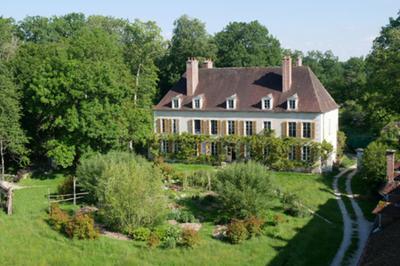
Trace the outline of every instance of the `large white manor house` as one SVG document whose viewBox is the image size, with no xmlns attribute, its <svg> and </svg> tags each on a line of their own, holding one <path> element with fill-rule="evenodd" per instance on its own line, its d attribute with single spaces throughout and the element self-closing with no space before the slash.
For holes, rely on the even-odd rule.
<svg viewBox="0 0 400 266">
<path fill-rule="evenodd" d="M 192 57 L 187 61 L 186 72 L 182 77 L 154 108 L 155 133 L 179 134 L 185 132 L 193 134 L 222 135 L 239 135 L 244 136 L 258 134 L 266 129 L 274 130 L 276 136 L 286 137 L 307 138 L 317 142 L 327 141 L 332 144 L 333 149 L 326 166 L 332 166 L 336 156 L 338 121 L 338 106 L 310 68 L 303 65 L 299 57 L 293 67 L 292 60 L 289 56 L 285 56 L 282 63 L 282 67 L 249 67 L 215 68 L 211 60 L 206 60 L 199 68 L 199 62 Z M 203 149 L 199 152 L 216 153 L 216 146 L 209 149 Z M 302 158 L 307 158 L 308 151 L 305 147 L 302 151 Z M 165 144 L 161 147 L 166 150 Z"/>
</svg>

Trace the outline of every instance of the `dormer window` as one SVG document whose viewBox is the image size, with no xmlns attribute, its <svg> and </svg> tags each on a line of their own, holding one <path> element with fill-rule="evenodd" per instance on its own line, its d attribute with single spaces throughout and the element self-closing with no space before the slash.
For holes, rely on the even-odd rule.
<svg viewBox="0 0 400 266">
<path fill-rule="evenodd" d="M 193 101 L 192 103 L 193 109 L 201 109 L 203 104 L 203 100 L 201 96 L 200 95 L 198 96 L 194 98 L 193 97 Z"/>
<path fill-rule="evenodd" d="M 175 109 L 179 109 L 181 104 L 181 100 L 179 96 L 175 97 L 172 99 L 172 108 Z"/>
<path fill-rule="evenodd" d="M 287 110 L 297 110 L 298 106 L 298 98 L 296 93 L 295 95 L 294 95 L 289 98 L 288 99 L 287 106 Z"/>
<path fill-rule="evenodd" d="M 272 98 L 271 96 L 269 96 L 262 98 L 262 102 L 261 100 L 262 105 L 262 109 L 265 110 L 271 110 L 273 105 Z"/>
<path fill-rule="evenodd" d="M 232 96 L 228 98 L 227 97 L 226 104 L 226 109 L 232 110 L 236 109 L 236 95 L 234 95 Z"/>
</svg>

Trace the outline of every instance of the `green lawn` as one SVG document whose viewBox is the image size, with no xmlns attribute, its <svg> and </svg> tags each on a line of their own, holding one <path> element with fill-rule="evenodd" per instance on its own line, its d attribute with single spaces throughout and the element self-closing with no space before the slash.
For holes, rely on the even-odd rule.
<svg viewBox="0 0 400 266">
<path fill-rule="evenodd" d="M 47 204 L 46 194 L 49 188 L 53 193 L 57 186 L 62 180 L 63 176 L 57 176 L 52 179 L 33 179 L 23 180 L 21 185 L 32 186 L 15 192 L 15 214 L 9 217 L 1 212 L 0 219 L 1 236 L 0 241 L 0 256 L 3 265 L 267 265 L 328 265 L 340 244 L 342 234 L 341 217 L 330 186 L 332 180 L 318 175 L 291 173 L 273 173 L 272 182 L 283 190 L 291 191 L 297 193 L 304 204 L 332 222 L 332 225 L 315 216 L 300 218 L 287 217 L 288 221 L 267 229 L 269 235 L 253 239 L 239 245 L 232 245 L 210 238 L 214 226 L 210 223 L 205 223 L 200 232 L 203 239 L 201 245 L 192 249 L 181 249 L 167 250 L 161 249 L 149 250 L 141 242 L 115 240 L 104 237 L 94 241 L 88 241 L 70 240 L 50 228 L 45 221 Z M 183 171 L 188 168 L 195 169 L 208 166 L 183 166 L 178 164 L 173 166 Z"/>
</svg>

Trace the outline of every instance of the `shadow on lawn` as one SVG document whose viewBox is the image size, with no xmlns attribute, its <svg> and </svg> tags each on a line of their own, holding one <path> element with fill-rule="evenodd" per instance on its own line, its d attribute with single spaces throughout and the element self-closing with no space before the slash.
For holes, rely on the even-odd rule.
<svg viewBox="0 0 400 266">
<path fill-rule="evenodd" d="M 301 228 L 298 228 L 295 235 L 290 240 L 286 240 L 278 236 L 281 241 L 286 242 L 283 247 L 282 245 L 272 247 L 280 253 L 268 264 L 273 266 L 284 265 L 329 265 L 341 243 L 343 233 L 342 220 L 336 199 L 329 199 L 325 204 L 321 205 L 315 213 L 331 221 L 331 224 L 316 215 L 313 215 L 307 224 Z M 333 194 L 331 189 L 332 179 L 332 175 L 321 177 L 320 182 L 327 186 L 320 190 Z"/>
</svg>

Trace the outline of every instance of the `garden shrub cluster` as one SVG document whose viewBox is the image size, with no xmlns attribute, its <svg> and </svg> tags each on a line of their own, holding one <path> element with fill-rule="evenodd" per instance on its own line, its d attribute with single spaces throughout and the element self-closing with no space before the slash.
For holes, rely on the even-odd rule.
<svg viewBox="0 0 400 266">
<path fill-rule="evenodd" d="M 262 234 L 263 226 L 265 222 L 261 219 L 254 216 L 243 220 L 234 219 L 228 224 L 226 233 L 226 237 L 229 242 L 233 244 L 238 244 L 250 238 L 258 236 Z"/>
<path fill-rule="evenodd" d="M 303 217 L 307 215 L 308 213 L 305 208 L 301 206 L 299 197 L 295 194 L 290 192 L 281 192 L 279 196 L 281 202 L 283 206 L 284 213 L 292 216 L 299 217 Z"/>
<path fill-rule="evenodd" d="M 228 147 L 235 148 L 238 160 L 244 160 L 251 159 L 262 163 L 274 170 L 289 170 L 299 168 L 311 169 L 318 165 L 320 157 L 325 162 L 333 149 L 332 145 L 326 142 L 320 143 L 311 140 L 298 138 L 282 138 L 276 137 L 272 132 L 249 136 L 244 136 L 230 135 L 217 137 L 217 138 L 205 135 L 194 135 L 186 133 L 180 134 L 154 135 L 151 141 L 150 150 L 153 157 L 158 157 L 161 155 L 171 160 L 175 160 L 187 162 L 197 162 L 219 164 L 226 159 L 226 151 Z M 296 147 L 298 152 L 303 145 L 310 146 L 312 156 L 310 161 L 303 161 L 300 157 L 300 153 L 296 152 L 296 160 L 289 160 L 288 155 L 289 151 L 292 146 Z M 197 155 L 197 146 L 204 142 L 208 143 L 215 142 L 220 152 L 217 156 L 207 155 Z M 178 150 L 174 152 L 161 154 L 160 149 L 160 145 L 161 141 L 167 141 L 171 143 L 176 143 Z M 243 145 L 246 145 L 251 150 L 249 158 L 244 153 Z"/>
<path fill-rule="evenodd" d="M 175 209 L 168 215 L 168 219 L 171 220 L 175 220 L 180 223 L 193 223 L 198 222 L 198 221 L 192 213 L 186 210 Z"/>
<path fill-rule="evenodd" d="M 166 214 L 167 199 L 163 190 L 162 178 L 161 171 L 152 163 L 148 162 L 145 158 L 131 153 L 119 152 L 111 152 L 105 155 L 95 155 L 82 159 L 77 169 L 77 176 L 81 185 L 90 193 L 94 202 L 99 208 L 99 216 L 104 224 L 110 229 L 126 233 L 130 233 L 132 228 L 145 227 L 153 227 L 162 223 Z"/>
<path fill-rule="evenodd" d="M 263 217 L 265 213 L 271 206 L 271 201 L 273 198 L 273 194 L 272 185 L 270 181 L 270 172 L 261 164 L 254 162 L 250 162 L 246 163 L 234 163 L 227 166 L 216 174 L 216 184 L 215 191 L 216 191 L 225 211 L 231 218 L 247 218 L 252 216 Z"/>
<path fill-rule="evenodd" d="M 98 230 L 94 227 L 94 219 L 90 216 L 88 214 L 78 213 L 71 217 L 64 211 L 60 209 L 59 204 L 53 203 L 50 208 L 48 223 L 57 231 L 62 233 L 66 235 L 70 238 L 85 239 L 96 239 L 99 234 Z"/>
</svg>

